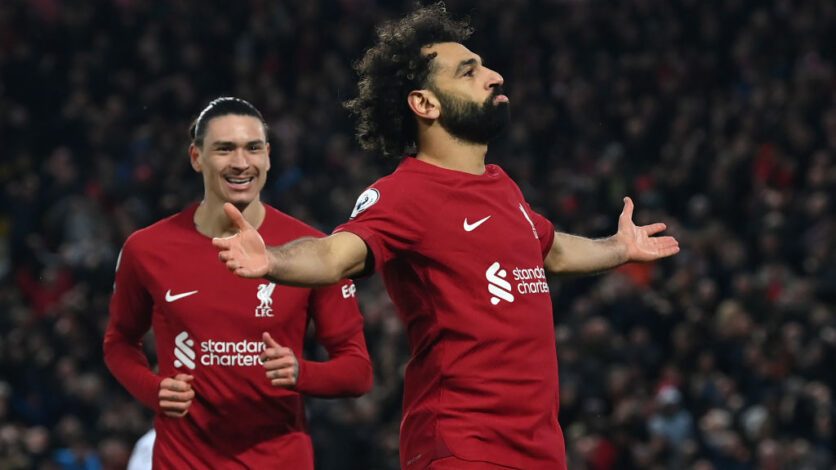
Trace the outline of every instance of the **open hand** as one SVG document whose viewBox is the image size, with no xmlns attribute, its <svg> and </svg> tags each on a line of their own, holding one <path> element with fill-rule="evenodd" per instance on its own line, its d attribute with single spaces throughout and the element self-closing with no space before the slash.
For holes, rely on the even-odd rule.
<svg viewBox="0 0 836 470">
<path fill-rule="evenodd" d="M 266 247 L 262 238 L 255 228 L 248 222 L 244 218 L 240 211 L 232 203 L 224 203 L 224 210 L 239 232 L 229 238 L 213 238 L 212 243 L 219 251 L 219 259 L 226 264 L 227 268 L 238 276 L 248 278 L 259 278 L 265 276 L 268 271 L 268 256 Z"/>
<path fill-rule="evenodd" d="M 643 226 L 636 226 L 632 219 L 634 207 L 633 201 L 628 197 L 624 197 L 624 208 L 619 218 L 618 231 L 615 236 L 616 240 L 623 245 L 627 262 L 638 261 L 646 262 L 670 256 L 679 252 L 679 246 L 677 240 L 670 236 L 653 237 L 667 228 L 664 223 L 655 223 Z"/>
</svg>

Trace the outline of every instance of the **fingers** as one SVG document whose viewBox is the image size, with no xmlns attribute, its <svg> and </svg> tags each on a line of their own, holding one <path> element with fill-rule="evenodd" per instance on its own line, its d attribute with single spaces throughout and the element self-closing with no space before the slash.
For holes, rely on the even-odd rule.
<svg viewBox="0 0 836 470">
<path fill-rule="evenodd" d="M 189 390 L 181 392 L 173 390 L 160 390 L 159 397 L 161 401 L 165 400 L 170 401 L 184 402 L 192 400 L 194 397 L 194 390 Z"/>
<path fill-rule="evenodd" d="M 174 378 L 176 380 L 185 382 L 189 383 L 189 382 L 193 381 L 194 377 L 191 375 L 182 373 L 178 373 Z"/>
<path fill-rule="evenodd" d="M 231 252 L 232 251 L 221 251 L 218 256 L 219 260 L 224 263 L 227 269 L 239 277 L 248 278 L 259 278 L 263 276 L 266 269 L 256 270 L 248 267 L 242 266 L 240 262 L 235 260 Z"/>
<path fill-rule="evenodd" d="M 240 211 L 231 203 L 226 202 L 223 207 L 226 214 L 232 222 L 239 230 L 243 230 L 251 226 L 244 218 Z"/>
<path fill-rule="evenodd" d="M 243 217 L 236 207 L 229 203 L 224 203 L 224 209 L 239 231 L 234 235 L 224 238 L 212 238 L 212 244 L 218 251 L 218 259 L 226 265 L 227 269 L 240 277 L 249 278 L 258 278 L 267 274 L 269 266 L 269 255 L 264 241 L 258 233 Z"/>
<path fill-rule="evenodd" d="M 160 407 L 166 416 L 178 418 L 186 415 L 195 395 L 190 382 L 195 378 L 187 374 L 178 374 L 173 378 L 165 378 L 160 384 L 160 390 L 158 394 Z"/>
<path fill-rule="evenodd" d="M 663 231 L 667 228 L 665 223 L 655 223 L 641 227 L 645 232 L 649 237 Z"/>
<path fill-rule="evenodd" d="M 190 407 L 192 402 L 191 400 L 185 401 L 176 401 L 160 400 L 160 406 L 164 414 L 169 417 L 176 418 L 181 418 L 188 414 L 189 407 Z"/>
<path fill-rule="evenodd" d="M 280 344 L 275 341 L 269 333 L 269 332 L 264 331 L 266 332 L 263 332 L 263 341 L 267 347 L 268 348 L 280 348 L 281 346 Z"/>
<path fill-rule="evenodd" d="M 291 388 L 296 385 L 299 367 L 298 362 L 291 348 L 283 347 L 267 332 L 263 332 L 263 340 L 267 348 L 261 355 L 262 362 L 265 369 L 265 375 L 274 387 L 278 387 Z"/>
<path fill-rule="evenodd" d="M 232 242 L 231 237 L 227 238 L 221 238 L 215 237 L 217 238 L 212 238 L 212 242 L 213 246 L 220 250 L 228 250 L 232 247 Z M 237 236 L 237 234 L 234 235 Z"/>
<path fill-rule="evenodd" d="M 624 197 L 624 207 L 619 219 L 619 227 L 617 235 L 621 236 L 621 241 L 627 245 L 627 261 L 649 261 L 674 255 L 680 251 L 678 241 L 671 236 L 655 237 L 653 236 L 667 229 L 666 224 L 660 222 L 638 227 L 632 221 L 634 206 L 631 197 Z"/>
<path fill-rule="evenodd" d="M 238 276 L 244 278 L 257 278 L 262 277 L 251 269 L 244 267 L 240 267 L 234 268 L 230 267 L 230 263 L 226 264 L 231 271 Z"/>
<path fill-rule="evenodd" d="M 282 367 L 270 370 L 271 369 L 266 370 L 265 374 L 272 386 L 279 387 L 290 388 L 296 385 L 297 382 L 298 370 L 295 360 L 291 360 Z"/>
<path fill-rule="evenodd" d="M 635 257 L 635 261 L 650 261 L 674 255 L 680 251 L 680 248 L 678 243 L 673 237 L 667 236 L 665 237 L 656 237 L 646 239 L 641 248 L 641 252 Z"/>
<path fill-rule="evenodd" d="M 240 266 L 240 264 L 232 258 L 232 255 L 230 251 L 221 251 L 218 255 L 219 260 L 224 263 L 227 269 L 235 274 L 240 277 L 251 278 L 259 277 L 251 269 Z"/>
<path fill-rule="evenodd" d="M 250 270 L 245 268 L 241 267 L 238 262 L 233 259 L 232 260 L 233 256 L 230 251 L 221 251 L 218 255 L 219 260 L 224 263 L 228 270 L 242 277 L 249 277 Z"/>
<path fill-rule="evenodd" d="M 272 375 L 268 374 L 273 371 L 286 368 L 291 368 L 295 367 L 296 363 L 295 358 L 292 354 L 287 356 L 283 356 L 276 359 L 272 359 L 264 362 L 263 365 L 268 373 L 267 378 L 277 378 Z"/>
<path fill-rule="evenodd" d="M 633 200 L 629 197 L 624 197 L 623 199 L 624 203 L 624 207 L 620 217 L 625 217 L 630 220 L 632 220 L 634 208 Z"/>
<path fill-rule="evenodd" d="M 679 252 L 680 248 L 677 240 L 672 237 L 660 237 L 654 239 L 657 245 L 656 250 L 660 257 L 665 257 L 673 255 Z"/>
<path fill-rule="evenodd" d="M 277 345 L 274 347 L 269 347 L 259 355 L 266 368 L 269 362 L 283 359 L 288 358 L 294 359 L 295 357 L 291 349 L 290 348 L 282 347 L 274 342 Z"/>
<path fill-rule="evenodd" d="M 290 378 L 294 378 L 296 374 L 295 366 L 295 362 L 291 361 L 284 363 L 281 367 L 269 369 L 265 371 L 265 376 L 271 380 L 275 379 Z"/>
<path fill-rule="evenodd" d="M 172 378 L 164 378 L 160 385 L 161 392 L 164 390 L 168 390 L 176 392 L 185 392 L 191 390 L 191 386 L 190 382 L 193 380 L 193 376 L 181 373 Z"/>
</svg>

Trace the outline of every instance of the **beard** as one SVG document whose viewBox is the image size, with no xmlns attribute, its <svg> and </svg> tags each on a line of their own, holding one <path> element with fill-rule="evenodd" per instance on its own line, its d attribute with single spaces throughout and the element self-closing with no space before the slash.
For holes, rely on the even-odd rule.
<svg viewBox="0 0 836 470">
<path fill-rule="evenodd" d="M 472 101 L 437 90 L 432 90 L 438 98 L 443 112 L 438 119 L 439 124 L 451 135 L 461 140 L 472 143 L 485 145 L 503 132 L 507 127 L 510 121 L 510 107 L 508 102 L 493 103 L 494 98 L 504 92 L 498 85 L 493 90 L 490 96 L 482 103 Z"/>
</svg>

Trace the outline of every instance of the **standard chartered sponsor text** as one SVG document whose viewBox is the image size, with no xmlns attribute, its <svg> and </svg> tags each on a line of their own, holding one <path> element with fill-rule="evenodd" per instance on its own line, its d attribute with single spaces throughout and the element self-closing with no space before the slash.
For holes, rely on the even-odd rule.
<svg viewBox="0 0 836 470">
<path fill-rule="evenodd" d="M 516 288 L 519 293 L 522 294 L 548 293 L 549 289 L 548 283 L 545 281 L 546 277 L 543 267 L 525 268 L 516 267 L 512 272 L 514 280 L 518 281 Z"/>
<path fill-rule="evenodd" d="M 266 349 L 264 342 L 243 340 L 235 342 L 231 341 L 223 341 L 207 340 L 202 342 L 200 348 L 202 353 L 200 359 L 201 364 L 207 366 L 253 366 L 262 364 L 260 357 L 260 353 Z"/>
</svg>

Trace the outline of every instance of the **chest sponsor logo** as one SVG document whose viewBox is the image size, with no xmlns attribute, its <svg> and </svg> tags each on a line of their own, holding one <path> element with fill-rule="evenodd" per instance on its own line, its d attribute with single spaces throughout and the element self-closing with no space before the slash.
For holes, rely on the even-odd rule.
<svg viewBox="0 0 836 470">
<path fill-rule="evenodd" d="M 173 353 L 176 358 L 174 362 L 175 367 L 179 368 L 184 366 L 190 369 L 195 369 L 195 362 L 194 362 L 196 355 L 193 349 L 194 341 L 189 336 L 187 332 L 183 331 L 175 337 L 175 345 Z"/>
<path fill-rule="evenodd" d="M 173 294 L 169 288 L 165 295 L 165 300 L 170 303 L 186 297 L 190 296 L 199 292 L 198 290 L 191 291 L 178 294 Z"/>
<path fill-rule="evenodd" d="M 488 281 L 488 291 L 493 296 L 489 299 L 493 305 L 497 305 L 502 300 L 509 302 L 514 302 L 514 297 L 511 291 L 513 286 L 506 280 L 507 272 L 503 269 L 501 269 L 499 262 L 494 262 L 488 269 L 486 272 L 486 278 Z"/>
<path fill-rule="evenodd" d="M 463 227 L 466 232 L 470 232 L 474 230 L 489 219 L 490 219 L 491 215 L 488 216 L 483 218 L 471 224 L 468 223 L 468 219 L 466 217 L 464 220 Z"/>
<path fill-rule="evenodd" d="M 547 293 L 549 292 L 549 288 L 546 278 L 544 268 L 537 266 L 531 268 L 519 267 L 514 267 L 511 272 L 511 279 L 508 278 L 508 272 L 502 268 L 499 262 L 495 262 L 485 271 L 485 276 L 488 282 L 488 292 L 491 294 L 490 301 L 492 305 L 498 305 L 502 300 L 512 304 L 515 300 L 515 294 L 520 295 Z"/>
<path fill-rule="evenodd" d="M 349 218 L 354 219 L 358 215 L 366 210 L 380 200 L 380 194 L 378 190 L 374 188 L 369 188 L 360 195 Z"/>
<path fill-rule="evenodd" d="M 273 317 L 272 310 L 272 305 L 273 301 L 272 297 L 275 287 L 275 283 L 267 283 L 258 285 L 257 298 L 260 302 L 260 305 L 255 308 L 255 317 Z"/>
<path fill-rule="evenodd" d="M 175 337 L 174 354 L 175 358 L 174 363 L 175 368 L 186 368 L 194 370 L 198 364 L 205 366 L 236 367 L 262 366 L 260 355 L 266 349 L 266 345 L 261 341 L 242 340 L 238 341 L 218 341 L 210 339 L 203 341 L 195 349 L 195 342 L 187 331 L 183 331 Z"/>
</svg>

